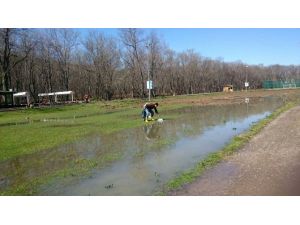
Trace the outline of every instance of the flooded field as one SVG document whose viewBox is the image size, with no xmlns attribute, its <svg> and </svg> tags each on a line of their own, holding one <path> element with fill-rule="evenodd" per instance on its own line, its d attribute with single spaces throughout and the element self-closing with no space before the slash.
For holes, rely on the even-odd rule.
<svg viewBox="0 0 300 225">
<path fill-rule="evenodd" d="M 166 120 L 162 123 L 152 122 L 141 127 L 118 132 L 108 135 L 102 135 L 96 134 L 70 144 L 24 156 L 0 162 L 0 193 L 13 186 L 17 186 L 29 181 L 36 182 L 36 178 L 48 176 L 54 176 L 63 170 L 74 170 L 74 174 L 70 173 L 53 179 L 48 183 L 39 185 L 34 194 L 39 195 L 152 195 L 160 191 L 166 182 L 186 170 L 191 168 L 208 154 L 219 150 L 235 136 L 245 131 L 254 123 L 264 118 L 283 104 L 282 98 L 274 97 L 250 99 L 248 103 L 219 106 L 197 106 L 179 110 L 180 116 L 176 119 Z M 79 175 L 75 172 L 84 166 L 88 171 L 83 175 Z M 100 163 L 105 157 L 111 159 L 104 165 Z"/>
</svg>

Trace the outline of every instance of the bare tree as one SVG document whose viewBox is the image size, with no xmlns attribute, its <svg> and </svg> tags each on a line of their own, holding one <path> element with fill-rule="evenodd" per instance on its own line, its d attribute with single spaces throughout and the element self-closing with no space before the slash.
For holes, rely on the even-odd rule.
<svg viewBox="0 0 300 225">
<path fill-rule="evenodd" d="M 46 30 L 48 31 L 38 33 L 38 40 L 39 38 L 38 47 L 38 53 L 40 68 L 39 66 L 41 78 L 42 77 L 43 77 L 45 92 L 50 92 L 54 91 L 55 71 L 55 62 L 54 60 L 56 51 L 53 49 L 53 45 L 51 37 L 49 30 Z"/>
<path fill-rule="evenodd" d="M 111 99 L 114 93 L 113 84 L 116 72 L 120 64 L 120 56 L 118 48 L 116 43 L 114 39 L 105 37 L 104 35 L 98 32 L 90 32 L 84 46 L 86 50 L 86 54 L 85 54 L 87 62 L 90 66 L 87 69 L 88 72 L 95 74 L 96 78 L 96 97 L 107 100 Z"/>
<path fill-rule="evenodd" d="M 0 55 L 1 77 L 1 82 L 4 90 L 9 90 L 11 87 L 11 73 L 14 68 L 27 57 L 33 46 L 28 46 L 26 42 L 22 41 L 22 39 L 26 39 L 27 30 L 14 29 L 8 28 L 4 29 L 0 29 Z"/>
<path fill-rule="evenodd" d="M 155 32 L 151 32 L 148 38 L 147 45 L 148 52 L 147 63 L 147 67 L 146 69 L 149 74 L 149 79 L 153 81 L 154 85 L 154 90 L 151 92 L 154 97 L 157 91 L 158 92 L 159 88 L 162 87 L 162 83 L 159 78 L 160 77 L 162 76 L 163 66 L 164 62 L 163 56 L 163 52 L 166 47 L 164 45 Z"/>
<path fill-rule="evenodd" d="M 145 68 L 146 68 L 145 61 L 145 40 L 142 35 L 143 35 L 142 31 L 139 29 L 128 28 L 130 29 L 122 29 L 120 35 L 121 39 L 126 50 L 123 56 L 123 59 L 130 72 L 131 76 L 131 96 L 133 97 L 137 95 L 141 97 L 145 97 L 145 73 L 146 75 Z"/>
<path fill-rule="evenodd" d="M 78 33 L 71 29 L 51 29 L 50 31 L 51 41 L 52 39 L 51 46 L 54 50 L 55 58 L 58 63 L 58 67 L 61 74 L 60 76 L 61 80 L 61 87 L 65 90 L 69 90 L 69 85 L 71 73 L 70 69 L 71 67 L 73 56 L 72 54 L 78 45 Z"/>
</svg>

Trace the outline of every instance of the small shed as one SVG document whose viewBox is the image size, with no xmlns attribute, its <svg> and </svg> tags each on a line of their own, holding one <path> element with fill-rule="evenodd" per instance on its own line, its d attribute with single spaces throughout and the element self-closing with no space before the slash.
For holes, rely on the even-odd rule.
<svg viewBox="0 0 300 225">
<path fill-rule="evenodd" d="M 233 92 L 233 85 L 225 85 L 223 88 L 223 92 Z"/>
<path fill-rule="evenodd" d="M 30 102 L 30 96 L 28 92 L 19 92 L 14 94 L 13 95 L 14 103 L 17 105 L 25 105 L 29 106 Z"/>
<path fill-rule="evenodd" d="M 13 107 L 14 105 L 14 103 L 13 94 L 16 92 L 12 91 L 0 91 L 0 107 Z"/>
<path fill-rule="evenodd" d="M 48 97 L 50 101 L 50 99 L 53 95 L 54 99 L 55 104 L 56 103 L 60 102 L 58 100 L 58 96 L 71 96 L 71 100 L 73 103 L 74 99 L 74 92 L 72 91 L 63 91 L 59 92 L 45 93 L 42 93 L 38 94 L 39 99 L 40 97 L 44 98 L 42 97 Z"/>
<path fill-rule="evenodd" d="M 54 93 L 55 95 L 55 102 L 58 102 L 57 97 L 60 96 L 71 96 L 71 102 L 75 101 L 74 100 L 74 92 L 72 91 L 64 91 L 60 92 L 56 92 Z"/>
<path fill-rule="evenodd" d="M 51 97 L 54 96 L 54 93 L 40 93 L 38 94 L 39 102 L 39 103 L 46 104 L 48 104 L 53 101 Z"/>
</svg>

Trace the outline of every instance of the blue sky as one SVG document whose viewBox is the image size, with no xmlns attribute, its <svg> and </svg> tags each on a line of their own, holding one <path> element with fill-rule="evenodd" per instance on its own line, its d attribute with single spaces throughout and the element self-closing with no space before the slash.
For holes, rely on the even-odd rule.
<svg viewBox="0 0 300 225">
<path fill-rule="evenodd" d="M 193 49 L 203 56 L 215 59 L 217 58 L 221 58 L 226 62 L 231 62 L 239 60 L 247 64 L 259 64 L 270 65 L 274 64 L 289 65 L 300 65 L 300 29 L 290 29 L 286 28 L 280 29 L 253 29 L 247 28 L 235 29 L 219 28 L 221 29 L 198 28 L 190 28 L 192 29 L 184 28 L 181 29 L 177 28 L 163 28 L 151 29 L 144 29 L 146 33 L 153 30 L 161 37 L 170 48 L 178 52 L 189 49 Z M 117 36 L 120 30 L 112 28 L 114 29 L 99 29 L 104 33 L 111 36 Z M 88 29 L 78 29 L 84 34 L 85 34 Z"/>
</svg>

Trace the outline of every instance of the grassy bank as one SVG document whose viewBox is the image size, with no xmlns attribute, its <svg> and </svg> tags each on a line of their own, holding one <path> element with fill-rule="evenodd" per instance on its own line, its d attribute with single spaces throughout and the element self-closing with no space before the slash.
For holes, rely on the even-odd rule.
<svg viewBox="0 0 300 225">
<path fill-rule="evenodd" d="M 252 137 L 258 133 L 268 124 L 282 113 L 297 105 L 293 102 L 289 102 L 282 107 L 278 109 L 266 118 L 254 125 L 246 132 L 233 138 L 231 142 L 220 151 L 213 153 L 209 154 L 205 159 L 200 161 L 194 168 L 188 171 L 183 173 L 177 177 L 171 180 L 165 185 L 163 193 L 158 194 L 167 194 L 172 191 L 183 187 L 183 185 L 193 182 L 197 178 L 206 170 L 216 165 L 223 160 L 228 156 L 232 154 L 236 151 L 244 146 Z"/>
</svg>

